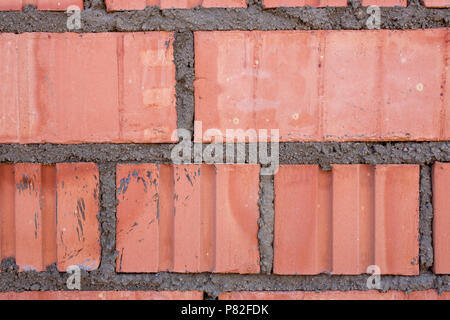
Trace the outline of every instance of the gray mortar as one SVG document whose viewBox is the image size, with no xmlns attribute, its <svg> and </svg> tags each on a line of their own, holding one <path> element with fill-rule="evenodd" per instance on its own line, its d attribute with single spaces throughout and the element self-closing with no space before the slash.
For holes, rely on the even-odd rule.
<svg viewBox="0 0 450 320">
<path fill-rule="evenodd" d="M 101 235 L 101 239 L 100 239 L 102 251 L 101 256 L 101 263 L 99 269 L 93 272 L 98 274 L 105 281 L 109 281 L 110 278 L 114 277 L 117 256 L 116 247 L 116 203 L 116 164 L 112 163 L 99 164 L 100 188 L 101 209 L 98 216 L 99 220 Z"/>
<path fill-rule="evenodd" d="M 430 165 L 436 161 L 445 162 L 450 162 L 450 141 L 443 142 L 341 142 L 289 143 L 280 143 L 280 164 L 320 164 L 323 169 L 330 169 L 330 164 L 354 164 L 358 163 L 371 164 L 413 164 Z M 171 162 L 170 155 L 174 144 L 88 144 L 70 145 L 48 144 L 0 144 L 0 163 L 13 163 L 30 162 L 48 164 L 64 162 L 95 162 L 100 163 L 111 162 L 115 163 L 122 162 L 147 162 L 166 163 Z M 248 145 L 246 145 L 246 160 L 248 160 Z"/>
<path fill-rule="evenodd" d="M 115 269 L 117 254 L 115 249 L 116 199 L 115 170 L 117 163 L 130 162 L 170 163 L 170 154 L 173 144 L 92 144 L 70 145 L 43 144 L 35 145 L 0 144 L 0 163 L 13 163 L 26 162 L 50 164 L 64 162 L 96 162 L 100 172 L 100 195 L 101 207 L 98 216 L 100 224 L 102 253 L 100 269 L 90 272 L 82 272 L 82 290 L 203 290 L 207 299 L 214 299 L 221 291 L 252 290 L 341 290 L 366 290 L 367 275 L 349 276 L 330 275 L 302 276 L 280 276 L 271 274 L 273 261 L 274 188 L 272 176 L 260 176 L 260 213 L 258 238 L 261 258 L 261 275 L 213 274 L 209 273 L 193 274 L 162 273 L 150 274 L 116 274 Z M 176 88 L 178 127 L 193 130 L 194 108 L 194 61 L 193 32 L 197 30 L 272 30 L 365 29 L 365 22 L 368 16 L 359 2 L 350 1 L 348 8 L 289 8 L 263 9 L 260 0 L 249 0 L 247 9 L 196 8 L 192 10 L 160 10 L 156 7 L 150 7 L 142 11 L 107 13 L 102 0 L 84 0 L 85 8 L 82 12 L 83 28 L 77 32 L 144 31 L 157 30 L 175 31 L 174 56 L 177 83 Z M 450 275 L 433 275 L 431 268 L 433 263 L 432 236 L 431 174 L 430 165 L 436 161 L 450 162 L 450 142 L 383 142 L 379 143 L 280 143 L 280 164 L 319 164 L 327 171 L 332 163 L 415 163 L 421 165 L 420 195 L 420 276 L 382 276 L 382 291 L 392 290 L 411 291 L 429 289 L 450 290 Z M 407 8 L 382 8 L 381 29 L 409 29 L 450 27 L 450 9 L 426 9 L 417 0 L 409 1 Z M 0 291 L 49 290 L 67 290 L 66 283 L 68 275 L 58 272 L 55 265 L 49 266 L 46 272 L 18 272 L 13 258 L 2 260 L 0 278 Z M 67 14 L 62 12 L 41 12 L 29 5 L 23 12 L 0 12 L 0 32 L 67 32 L 66 26 Z"/>
<path fill-rule="evenodd" d="M 260 217 L 258 221 L 259 227 L 258 236 L 260 256 L 260 263 L 261 273 L 266 274 L 272 274 L 273 256 L 273 241 L 274 233 L 273 235 L 274 225 L 274 193 L 273 176 L 260 175 L 260 198 L 258 202 L 260 213 Z"/>
<path fill-rule="evenodd" d="M 111 290 L 125 290 L 129 291 L 142 290 L 153 290 L 157 291 L 168 290 L 177 290 L 182 291 L 197 290 L 204 291 L 208 297 L 215 298 L 221 292 L 246 290 L 253 291 L 317 291 L 334 290 L 338 291 L 359 290 L 368 290 L 366 284 L 368 276 L 364 275 L 349 276 L 329 275 L 324 274 L 311 276 L 248 275 L 210 274 L 206 273 L 194 274 L 164 273 L 146 274 L 113 274 L 101 268 L 95 272 L 82 272 L 81 279 L 81 286 L 83 291 Z M 18 273 L 13 259 L 5 259 L 2 263 L 2 273 L 0 277 L 0 291 L 34 291 L 67 290 L 66 283 L 68 276 L 57 271 L 54 265 L 48 267 L 46 272 L 24 272 Z M 443 276 L 435 275 L 430 272 L 424 272 L 417 276 L 381 276 L 381 291 L 398 290 L 407 292 L 431 289 L 435 289 L 440 292 L 450 290 L 448 275 Z"/>
<path fill-rule="evenodd" d="M 348 164 L 352 163 L 377 164 L 431 164 L 436 161 L 450 162 L 450 142 L 380 142 L 374 143 L 348 142 L 342 143 L 328 142 L 326 143 L 280 143 L 280 164 L 319 164 L 325 169 L 330 169 L 330 164 Z"/>
<path fill-rule="evenodd" d="M 420 172 L 420 198 L 419 241 L 420 263 L 421 270 L 427 270 L 433 267 L 433 254 L 432 231 L 433 210 L 432 201 L 432 171 L 430 166 L 422 165 Z"/>
<path fill-rule="evenodd" d="M 144 10 L 137 11 L 107 12 L 98 0 L 87 1 L 86 9 L 82 11 L 82 27 L 78 32 L 148 31 L 153 30 L 179 31 L 214 30 L 308 30 L 331 29 L 366 29 L 366 22 L 368 15 L 365 8 L 357 1 L 349 1 L 349 7 L 337 7 L 317 8 L 305 7 L 264 9 L 260 1 L 249 1 L 249 8 L 197 8 L 189 10 L 181 9 L 169 9 L 161 10 L 157 7 L 148 7 Z M 450 9 L 432 9 L 424 7 L 418 0 L 412 0 L 406 8 L 399 7 L 381 8 L 381 29 L 404 29 L 441 28 L 450 26 Z M 67 32 L 67 14 L 63 12 L 45 12 L 36 10 L 31 6 L 27 6 L 22 12 L 0 12 L 0 32 L 22 33 L 27 32 Z"/>
<path fill-rule="evenodd" d="M 194 79 L 195 75 L 194 68 L 194 36 L 192 32 L 186 31 L 184 32 L 175 32 L 174 53 L 174 61 L 176 68 L 176 95 L 177 117 L 177 124 L 178 128 L 189 129 L 193 138 L 194 108 Z"/>
</svg>

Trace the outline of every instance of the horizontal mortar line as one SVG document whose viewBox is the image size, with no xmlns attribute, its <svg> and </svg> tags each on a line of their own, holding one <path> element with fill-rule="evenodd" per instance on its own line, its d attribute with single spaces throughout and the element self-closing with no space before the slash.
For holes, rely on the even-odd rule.
<svg viewBox="0 0 450 320">
<path fill-rule="evenodd" d="M 266 9 L 262 10 L 257 6 L 251 6 L 247 8 L 207 8 L 187 9 L 168 9 L 160 10 L 156 6 L 143 10 L 115 12 L 108 12 L 104 10 L 88 9 L 81 11 L 82 23 L 85 27 L 76 32 L 88 33 L 95 32 L 157 31 L 244 30 L 331 30 L 335 29 L 356 30 L 366 29 L 366 21 L 369 16 L 365 11 L 365 7 L 359 7 L 365 16 L 361 18 L 356 15 L 358 8 L 348 7 L 328 7 L 322 8 L 300 7 Z M 0 11 L 0 32 L 13 32 L 17 33 L 30 32 L 67 32 L 67 12 L 51 12 L 35 10 L 28 10 L 24 11 Z M 401 30 L 426 29 L 448 27 L 444 19 L 432 19 L 433 14 L 441 14 L 449 9 L 428 8 L 423 6 L 412 6 L 408 7 L 381 7 L 382 19 L 381 29 Z M 336 16 L 336 11 L 343 16 L 349 14 L 354 18 L 353 24 L 347 24 L 339 19 L 328 21 L 325 28 L 318 23 L 324 15 Z M 388 17 L 390 12 L 402 15 L 402 19 L 398 20 L 398 15 L 392 18 Z M 424 27 L 425 16 L 429 19 Z M 317 19 L 310 18 L 317 13 Z M 419 11 L 421 16 L 416 16 Z"/>
<path fill-rule="evenodd" d="M 368 163 L 373 164 L 405 163 L 416 164 L 428 164 L 435 161 L 450 161 L 450 141 L 440 142 L 427 142 L 288 142 L 279 144 L 279 164 L 343 163 L 354 164 Z M 0 163 L 17 163 L 21 162 L 44 163 L 86 162 L 107 163 L 136 162 L 158 162 L 171 163 L 171 151 L 175 144 L 101 144 L 58 145 L 54 144 L 34 144 L 30 145 L 8 144 L 0 144 Z M 245 143 L 245 150 L 246 159 L 248 159 L 249 144 Z M 226 155 L 226 143 L 222 154 Z M 208 144 L 203 145 L 204 149 Z"/>
<path fill-rule="evenodd" d="M 325 275 L 306 276 L 256 275 L 217 274 L 204 273 L 196 274 L 179 274 L 157 273 L 155 274 L 115 274 L 108 277 L 109 281 L 105 282 L 104 278 L 99 277 L 97 285 L 96 277 L 87 277 L 82 273 L 82 283 L 91 283 L 87 286 L 82 286 L 82 291 L 107 290 L 123 290 L 132 291 L 139 290 L 158 291 L 175 290 L 179 291 L 200 290 L 210 291 L 212 286 L 217 291 L 292 291 L 300 290 L 309 291 L 322 290 L 345 291 L 351 290 L 364 291 L 369 290 L 366 285 L 368 275 L 357 275 L 353 276 L 341 275 L 335 275 L 331 276 Z M 436 275 L 427 273 L 416 276 L 403 276 L 381 275 L 381 282 L 382 290 L 390 290 L 411 291 L 432 289 L 449 291 L 448 275 Z M 10 274 L 1 272 L 0 279 L 3 288 L 28 289 L 27 285 L 20 285 L 21 281 L 27 282 L 31 274 L 35 276 L 32 283 L 39 283 L 41 279 L 45 283 L 57 283 L 58 290 L 69 291 L 65 285 L 67 276 L 47 272 L 35 273 L 28 273 L 24 272 L 12 278 Z M 0 292 L 11 292 L 1 289 Z M 8 287 L 9 283 L 15 284 Z M 55 291 L 52 289 L 43 291 Z M 128 284 L 124 285 L 125 280 Z"/>
</svg>

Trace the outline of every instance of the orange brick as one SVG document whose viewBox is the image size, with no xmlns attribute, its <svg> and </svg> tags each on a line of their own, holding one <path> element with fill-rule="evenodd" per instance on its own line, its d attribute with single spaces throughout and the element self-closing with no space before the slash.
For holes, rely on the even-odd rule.
<svg viewBox="0 0 450 320">
<path fill-rule="evenodd" d="M 259 273 L 258 226 L 259 211 L 257 206 L 259 186 L 259 165 L 184 165 L 128 164 L 117 166 L 117 227 L 116 240 L 118 253 L 117 272 L 155 272 L 164 271 L 183 272 Z"/>
<path fill-rule="evenodd" d="M 370 6 L 372 5 L 382 7 L 390 7 L 397 6 L 406 7 L 407 5 L 407 0 L 363 0 L 361 1 L 363 6 Z"/>
<path fill-rule="evenodd" d="M 20 10 L 27 5 L 34 5 L 38 10 L 59 11 L 63 11 L 67 10 L 70 6 L 74 5 L 79 7 L 80 9 L 84 8 L 83 0 L 57 0 L 59 1 L 51 0 L 2 0 L 0 4 L 0 11 Z"/>
<path fill-rule="evenodd" d="M 131 10 L 143 10 L 147 6 L 148 0 L 105 0 L 105 3 L 108 11 L 112 11 Z M 152 5 L 156 5 L 160 2 L 156 0 Z"/>
<path fill-rule="evenodd" d="M 379 265 L 382 274 L 391 274 L 414 275 L 419 273 L 418 254 L 419 165 L 379 165 L 375 167 L 367 165 L 333 165 L 332 171 L 323 171 L 316 165 L 281 165 L 275 177 L 275 220 L 274 243 L 274 274 L 318 274 L 322 273 L 343 274 L 364 274 L 369 265 Z"/>
<path fill-rule="evenodd" d="M 449 71 L 444 61 L 449 49 L 446 39 L 449 29 L 399 31 L 388 30 L 290 31 L 200 31 L 195 33 L 196 78 L 195 83 L 195 119 L 202 122 L 203 130 L 217 128 L 226 136 L 226 129 L 280 129 L 280 141 L 296 141 L 445 140 L 450 138 L 450 119 L 445 112 L 447 95 L 445 86 Z M 195 141 L 201 141 L 202 133 L 197 130 Z"/>
<path fill-rule="evenodd" d="M 263 3 L 266 8 L 287 7 L 307 6 L 316 7 L 347 7 L 347 0 L 263 0 Z"/>
<path fill-rule="evenodd" d="M 201 5 L 206 8 L 215 7 L 229 8 L 236 7 L 247 7 L 247 5 L 246 0 L 203 0 Z"/>
<path fill-rule="evenodd" d="M 44 143 L 125 142 L 172 142 L 171 135 L 177 127 L 177 120 L 175 104 L 175 68 L 173 62 L 173 34 L 162 32 L 145 33 L 65 34 L 36 33 L 19 35 L 7 34 L 0 34 L 0 59 L 4 62 L 0 67 L 0 143 Z"/>
<path fill-rule="evenodd" d="M 66 163 L 56 165 L 57 175 L 56 180 L 56 184 L 58 199 L 58 221 L 57 225 L 58 269 L 64 271 L 71 265 L 81 265 L 87 270 L 93 270 L 98 268 L 100 261 L 101 250 L 99 241 L 92 241 L 100 238 L 100 234 L 97 216 L 99 212 L 99 179 L 97 166 L 92 163 Z"/>
<path fill-rule="evenodd" d="M 69 265 L 77 265 L 86 270 L 92 270 L 97 268 L 100 260 L 99 227 L 96 216 L 99 210 L 98 197 L 98 170 L 94 164 L 59 164 L 55 166 L 45 166 L 38 164 L 26 164 L 6 165 L 0 164 L 0 217 L 1 243 L 0 260 L 9 257 L 14 257 L 21 271 L 33 270 L 44 271 L 47 266 L 56 263 L 60 271 L 65 271 Z"/>
<path fill-rule="evenodd" d="M 423 1 L 425 6 L 428 7 L 442 8 L 446 8 L 450 7 L 450 3 L 449 0 L 425 0 Z"/>
<path fill-rule="evenodd" d="M 197 291 L 187 291 L 183 292 L 179 291 L 104 291 L 55 291 L 39 292 L 33 291 L 35 292 L 24 292 L 20 293 L 12 292 L 0 293 L 0 300 L 203 300 L 203 292 Z"/>
<path fill-rule="evenodd" d="M 246 7 L 247 5 L 245 0 L 105 0 L 106 5 L 108 11 L 138 10 L 142 10 L 149 6 L 158 6 L 162 9 L 179 8 L 185 9 L 189 9 L 193 8 L 197 6 L 210 7 Z"/>
<path fill-rule="evenodd" d="M 435 33 L 430 30 L 418 33 L 414 31 L 398 32 L 394 31 L 342 32 L 344 33 L 332 32 L 328 34 L 326 43 L 329 50 L 325 50 L 324 59 L 324 95 L 323 106 L 324 110 L 323 127 L 325 140 L 438 140 L 448 138 L 443 132 L 448 123 L 440 116 L 445 107 L 441 95 L 446 71 L 443 57 L 448 50 L 444 41 L 449 30 L 441 29 Z M 424 117 L 423 103 L 427 105 L 427 116 Z M 412 50 L 412 41 L 417 48 Z"/>
<path fill-rule="evenodd" d="M 0 164 L 0 246 L 0 261 L 6 258 L 15 256 L 15 200 L 15 195 L 16 189 L 13 165 Z"/>
<path fill-rule="evenodd" d="M 16 228 L 15 237 L 16 252 L 15 259 L 21 270 L 34 270 L 43 271 L 47 265 L 57 262 L 54 250 L 46 250 L 48 246 L 43 240 L 51 240 L 51 235 L 56 235 L 56 224 L 43 225 L 44 215 L 56 215 L 54 204 L 47 208 L 41 206 L 43 192 L 42 190 L 48 188 L 54 188 L 50 181 L 44 181 L 43 166 L 36 164 L 19 164 L 14 166 L 14 182 L 10 181 L 16 186 L 14 202 L 15 204 L 15 224 Z M 53 243 L 49 246 L 54 248 Z M 56 240 L 55 236 L 52 242 Z"/>
<path fill-rule="evenodd" d="M 434 272 L 440 274 L 450 274 L 450 236 L 449 232 L 450 228 L 450 199 L 448 195 L 448 189 L 450 186 L 450 163 L 440 163 L 436 162 L 433 167 L 433 205 L 434 209 L 433 228 L 434 261 Z"/>
<path fill-rule="evenodd" d="M 288 292 L 284 291 L 278 291 L 250 292 L 246 291 L 238 292 L 231 292 L 221 293 L 218 298 L 221 300 L 450 300 L 450 292 L 445 292 L 440 295 L 435 290 L 415 291 L 408 294 L 401 291 L 393 291 L 381 292 L 373 290 L 367 291 L 325 291 L 321 292 L 301 291 L 292 291 Z"/>
</svg>

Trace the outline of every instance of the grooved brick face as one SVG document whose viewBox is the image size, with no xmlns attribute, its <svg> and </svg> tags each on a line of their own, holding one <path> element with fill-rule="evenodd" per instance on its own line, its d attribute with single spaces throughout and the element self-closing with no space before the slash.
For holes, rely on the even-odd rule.
<svg viewBox="0 0 450 320">
<path fill-rule="evenodd" d="M 316 7 L 328 7 L 326 6 L 335 7 L 343 7 L 347 6 L 347 0 L 261 0 L 266 8 L 287 7 L 307 6 Z"/>
<path fill-rule="evenodd" d="M 259 273 L 258 226 L 258 217 L 259 165 L 185 165 L 127 164 L 117 166 L 117 224 L 116 241 L 118 254 L 116 272 L 156 272 L 163 271 L 182 272 Z"/>
<path fill-rule="evenodd" d="M 98 267 L 100 260 L 99 227 L 97 216 L 99 209 L 99 202 L 98 198 L 99 186 L 98 170 L 95 164 L 85 163 L 67 163 L 54 165 L 26 164 L 18 164 L 14 165 L 0 164 L 0 261 L 5 258 L 14 257 L 21 271 L 31 270 L 44 271 L 47 266 L 57 262 L 58 270 L 65 271 L 70 265 L 77 265 L 86 270 L 93 270 Z"/>
<path fill-rule="evenodd" d="M 63 11 L 67 10 L 70 6 L 74 5 L 79 7 L 81 10 L 84 7 L 83 0 L 0 0 L 0 11 L 16 10 L 20 10 L 27 5 L 34 5 L 39 10 L 59 11 Z"/>
<path fill-rule="evenodd" d="M 261 0 L 266 8 L 285 7 L 309 6 L 314 7 L 347 7 L 347 0 Z M 362 5 L 365 6 L 374 5 L 382 7 L 399 6 L 407 7 L 407 0 L 362 0 Z"/>
<path fill-rule="evenodd" d="M 428 7 L 445 8 L 446 8 L 450 7 L 450 1 L 448 0 L 423 0 L 425 6 Z"/>
<path fill-rule="evenodd" d="M 397 6 L 406 7 L 407 5 L 407 0 L 361 0 L 362 6 L 370 6 L 372 5 L 382 7 L 392 7 Z"/>
<path fill-rule="evenodd" d="M 178 291 L 103 291 L 49 291 L 45 292 L 26 292 L 18 293 L 14 292 L 0 293 L 0 300 L 203 300 L 203 292 L 197 291 L 186 291 L 184 292 Z"/>
<path fill-rule="evenodd" d="M 433 167 L 433 206 L 434 210 L 433 225 L 434 264 L 434 272 L 438 274 L 450 274 L 450 236 L 449 232 L 450 228 L 450 199 L 448 191 L 450 187 L 450 163 L 442 163 L 436 162 Z"/>
<path fill-rule="evenodd" d="M 158 6 L 162 9 L 179 8 L 185 9 L 189 9 L 193 8 L 197 6 L 207 7 L 247 7 L 246 0 L 105 0 L 106 5 L 108 11 L 135 10 L 142 10 L 149 6 Z"/>
<path fill-rule="evenodd" d="M 318 274 L 322 273 L 343 274 L 364 274 L 370 265 L 378 265 L 382 274 L 415 275 L 419 273 L 418 261 L 419 183 L 419 165 L 333 165 L 331 172 L 321 170 L 318 165 L 281 165 L 275 177 L 275 220 L 274 243 L 274 274 Z"/>
<path fill-rule="evenodd" d="M 446 140 L 450 138 L 450 118 L 446 110 L 448 106 L 449 68 L 447 64 L 449 29 L 400 31 L 387 30 L 365 31 L 358 30 L 320 31 L 201 31 L 195 33 L 195 119 L 202 122 L 203 130 L 218 128 L 224 136 L 227 129 L 280 129 L 280 141 Z M 195 141 L 211 141 L 211 138 L 202 137 L 203 133 L 196 130 Z"/>
<path fill-rule="evenodd" d="M 450 300 L 450 292 L 444 292 L 441 294 L 434 290 L 415 291 L 408 293 L 401 291 L 393 291 L 381 292 L 373 290 L 367 291 L 327 291 L 319 292 L 299 291 L 283 292 L 279 291 L 251 292 L 246 291 L 238 292 L 230 292 L 222 293 L 218 296 L 220 300 Z"/>
<path fill-rule="evenodd" d="M 174 142 L 171 138 L 173 130 L 177 129 L 177 118 L 175 104 L 175 68 L 173 62 L 173 34 L 164 32 L 144 33 L 66 34 L 37 33 L 16 35 L 12 34 L 0 34 L 0 87 L 0 143 L 45 143 L 124 142 Z"/>
</svg>

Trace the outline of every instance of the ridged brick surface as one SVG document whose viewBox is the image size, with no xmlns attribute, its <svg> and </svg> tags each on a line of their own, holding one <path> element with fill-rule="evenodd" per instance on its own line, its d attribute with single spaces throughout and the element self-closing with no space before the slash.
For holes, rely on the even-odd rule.
<svg viewBox="0 0 450 320">
<path fill-rule="evenodd" d="M 424 5 L 427 7 L 444 8 L 449 8 L 450 6 L 450 1 L 448 0 L 423 0 Z"/>
<path fill-rule="evenodd" d="M 446 140 L 450 139 L 450 118 L 447 113 L 449 77 L 448 57 L 450 29 L 433 29 L 429 30 L 396 30 L 282 31 L 200 31 L 195 33 L 195 119 L 202 122 L 203 131 L 214 128 L 226 135 L 226 129 L 280 129 L 280 141 Z M 196 141 L 200 141 L 203 133 L 196 131 Z"/>
<path fill-rule="evenodd" d="M 362 0 L 361 2 L 363 6 L 370 6 L 372 5 L 382 7 L 392 7 L 397 6 L 406 7 L 407 5 L 407 0 Z"/>
<path fill-rule="evenodd" d="M 259 273 L 258 226 L 259 211 L 257 206 L 259 186 L 259 165 L 173 165 L 141 164 L 126 164 L 117 166 L 117 227 L 116 240 L 118 253 L 117 272 L 152 272 L 165 271 L 182 272 Z"/>
<path fill-rule="evenodd" d="M 317 274 L 321 273 L 344 274 L 364 274 L 369 265 L 379 265 L 382 274 L 415 275 L 419 273 L 418 261 L 419 185 L 419 165 L 413 165 L 333 165 L 332 171 L 322 171 L 318 165 L 281 165 L 275 177 L 275 220 L 274 243 L 274 274 Z"/>
<path fill-rule="evenodd" d="M 193 8 L 197 6 L 207 7 L 246 7 L 247 5 L 245 0 L 105 0 L 106 5 L 108 11 L 136 10 L 142 10 L 149 6 L 158 6 L 162 9 L 178 8 L 185 9 L 189 9 Z"/>
<path fill-rule="evenodd" d="M 177 118 L 175 104 L 175 68 L 173 62 L 173 34 L 164 32 L 150 32 L 148 33 L 120 33 L 76 34 L 72 33 L 56 34 L 51 33 L 7 34 L 0 34 L 0 87 L 0 143 L 38 143 L 129 142 L 172 142 L 172 133 L 177 127 Z"/>
<path fill-rule="evenodd" d="M 27 5 L 34 5 L 39 10 L 59 11 L 63 11 L 67 10 L 70 6 L 74 5 L 79 7 L 81 10 L 84 7 L 83 0 L 0 0 L 0 11 L 7 11 L 11 10 L 12 11 L 21 10 Z"/>
<path fill-rule="evenodd" d="M 442 163 L 436 162 L 433 167 L 433 207 L 434 211 L 433 224 L 434 265 L 434 272 L 440 274 L 450 274 L 450 199 L 449 195 L 450 181 L 450 163 Z"/>
<path fill-rule="evenodd" d="M 0 259 L 14 257 L 21 271 L 33 270 L 44 271 L 50 264 L 57 263 L 58 270 L 65 272 L 68 266 L 77 265 L 86 270 L 93 270 L 98 267 L 100 260 L 99 228 L 97 217 L 99 210 L 98 190 L 99 186 L 98 170 L 95 164 L 83 163 L 68 163 L 55 165 L 25 164 L 18 164 L 14 165 L 0 164 L 0 240 L 1 244 Z"/>
<path fill-rule="evenodd" d="M 0 300 L 203 300 L 203 292 L 195 291 L 186 291 L 184 292 L 178 291 L 100 291 L 50 291 L 46 292 L 26 292 L 18 293 L 14 292 L 0 293 Z"/>
<path fill-rule="evenodd" d="M 347 7 L 347 0 L 261 0 L 266 8 L 287 7 L 307 6 L 316 7 Z"/>
<path fill-rule="evenodd" d="M 280 291 L 264 292 L 250 292 L 246 291 L 238 292 L 230 292 L 222 293 L 218 296 L 220 300 L 450 300 L 450 292 L 443 292 L 440 296 L 436 290 L 415 291 L 408 293 L 400 291 L 393 291 L 381 292 L 373 290 L 368 291 L 326 291 L 320 292 L 298 291 L 284 292 Z"/>
</svg>

